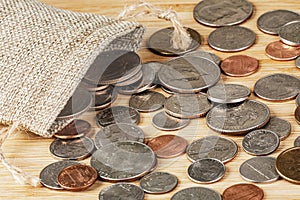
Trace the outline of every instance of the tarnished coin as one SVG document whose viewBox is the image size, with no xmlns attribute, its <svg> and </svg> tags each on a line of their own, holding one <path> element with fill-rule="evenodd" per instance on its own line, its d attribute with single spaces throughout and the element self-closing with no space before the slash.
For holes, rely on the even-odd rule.
<svg viewBox="0 0 300 200">
<path fill-rule="evenodd" d="M 147 68 L 151 68 L 155 73 L 155 79 L 153 83 L 154 84 L 160 84 L 157 73 L 158 73 L 162 66 L 163 68 L 164 64 L 160 62 L 156 61 L 150 61 L 142 64 L 143 66 L 143 67 Z"/>
<path fill-rule="evenodd" d="M 96 115 L 96 122 L 101 126 L 107 126 L 111 124 L 120 123 L 133 123 L 138 124 L 140 120 L 140 115 L 138 111 L 133 108 L 124 106 L 112 106 L 114 107 L 107 108 L 103 110 Z"/>
<path fill-rule="evenodd" d="M 215 27 L 234 25 L 239 24 L 245 21 L 251 16 L 253 11 L 253 7 L 251 3 L 247 0 L 225 0 L 221 1 L 217 0 L 204 0 L 198 3 L 194 9 L 194 17 L 196 21 L 202 24 Z"/>
<path fill-rule="evenodd" d="M 129 100 L 129 106 L 141 112 L 152 112 L 160 109 L 163 107 L 165 100 L 165 96 L 162 94 L 157 92 L 149 91 L 145 91 L 145 92 L 133 95 L 131 97 Z"/>
<path fill-rule="evenodd" d="M 295 61 L 295 63 L 296 67 L 300 69 L 300 57 L 299 55 Z"/>
<path fill-rule="evenodd" d="M 106 187 L 103 189 L 101 191 L 99 195 L 99 200 L 144 200 L 144 193 L 143 189 L 133 184 L 129 183 L 118 183 Z"/>
<path fill-rule="evenodd" d="M 83 138 L 75 139 L 70 139 L 66 140 L 56 139 L 51 143 L 50 147 L 50 151 L 52 155 L 60 159 L 75 160 L 82 160 L 90 156 L 94 149 L 94 144 L 92 140 L 90 138 L 86 137 L 81 137 Z"/>
<path fill-rule="evenodd" d="M 298 124 L 300 124 L 300 106 L 297 106 L 297 107 L 294 114 L 295 115 L 295 119 Z"/>
<path fill-rule="evenodd" d="M 251 93 L 250 89 L 242 85 L 234 84 L 218 84 L 208 89 L 207 94 L 207 98 L 211 101 L 217 103 L 237 103 L 245 101 L 251 94 Z"/>
<path fill-rule="evenodd" d="M 58 132 L 53 135 L 56 137 L 62 139 L 73 139 L 82 137 L 89 133 L 91 130 L 91 124 L 84 120 L 76 119 L 74 120 L 64 128 Z"/>
<path fill-rule="evenodd" d="M 296 98 L 296 106 L 299 106 L 300 104 L 300 93 L 299 93 Z"/>
<path fill-rule="evenodd" d="M 137 82 L 137 80 L 139 80 L 143 78 L 143 74 L 141 69 L 140 71 L 139 71 L 134 75 L 128 79 L 124 81 L 116 83 L 116 84 L 113 85 L 116 87 L 120 87 L 129 85 L 133 84 Z"/>
<path fill-rule="evenodd" d="M 222 27 L 215 30 L 211 33 L 210 34 L 208 38 L 208 44 L 213 48 L 219 51 L 230 52 L 235 52 L 244 50 L 248 48 L 254 44 L 256 39 L 256 34 L 251 30 L 247 28 L 239 26 L 225 26 L 227 27 Z"/>
<path fill-rule="evenodd" d="M 92 99 L 93 97 L 92 106 L 91 104 L 90 110 L 100 110 L 108 107 L 116 100 L 117 96 L 117 92 L 115 90 L 114 92 L 114 87 L 111 86 L 105 90 L 101 91 L 99 91 L 92 93 Z"/>
<path fill-rule="evenodd" d="M 260 79 L 255 83 L 254 88 L 254 93 L 259 97 L 266 100 L 273 101 L 283 101 L 292 99 L 296 97 L 300 91 L 300 79 L 294 76 L 288 74 L 284 74 L 278 73 L 276 74 L 268 75 Z"/>
<path fill-rule="evenodd" d="M 276 169 L 277 171 L 280 175 L 283 178 L 294 183 L 300 184 L 300 172 L 299 174 L 300 166 L 300 147 L 292 147 L 294 148 L 290 148 L 284 151 L 277 157 L 276 162 Z"/>
<path fill-rule="evenodd" d="M 300 15 L 298 21 L 294 21 L 287 24 L 281 27 L 279 33 L 280 40 L 284 43 L 288 45 L 295 46 L 299 46 L 300 44 Z"/>
<path fill-rule="evenodd" d="M 250 182 L 260 183 L 264 183 L 276 181 L 279 177 L 278 173 L 276 171 L 275 167 L 275 163 L 276 159 L 272 157 L 265 156 L 261 156 L 259 157 L 255 157 L 248 160 L 243 163 L 240 167 L 239 171 L 243 179 Z"/>
<path fill-rule="evenodd" d="M 263 127 L 269 120 L 270 116 L 270 112 L 268 107 L 264 104 L 258 101 L 251 100 L 247 100 L 243 103 L 226 105 L 226 104 L 219 105 L 210 110 L 206 117 L 206 121 L 208 126 L 213 130 L 221 133 L 232 134 L 243 134 L 251 131 L 255 129 Z"/>
<path fill-rule="evenodd" d="M 96 149 L 99 149 L 104 146 L 111 143 L 121 141 L 137 141 L 143 143 L 145 138 L 144 133 L 142 129 L 132 124 L 125 124 L 120 123 L 116 124 L 112 124 L 103 128 L 99 131 L 97 133 L 94 140 Z"/>
<path fill-rule="evenodd" d="M 264 194 L 263 190 L 257 186 L 252 184 L 251 184 L 241 183 L 243 184 L 239 184 L 233 185 L 226 189 L 222 194 L 223 200 L 263 200 Z"/>
<path fill-rule="evenodd" d="M 93 153 L 91 160 L 91 165 L 98 171 L 99 177 L 105 180 L 114 182 L 117 181 L 126 181 L 135 180 L 148 173 L 154 166 L 156 161 L 156 157 L 154 153 L 151 148 L 144 144 L 139 142 L 133 141 L 121 141 L 109 144 L 102 147 Z"/>
<path fill-rule="evenodd" d="M 236 156 L 238 151 L 238 147 L 236 143 L 232 140 L 225 138 L 217 136 L 208 136 L 192 142 L 187 148 L 186 151 L 189 160 L 193 162 L 200 159 L 208 158 L 212 158 L 217 159 L 224 163 L 225 163 L 231 160 Z"/>
<path fill-rule="evenodd" d="M 176 94 L 177 92 L 172 91 L 165 87 L 161 86 L 161 89 L 165 92 L 169 94 Z"/>
<path fill-rule="evenodd" d="M 249 154 L 257 156 L 267 155 L 273 153 L 278 147 L 280 143 L 280 140 L 277 134 L 272 131 L 264 129 L 258 129 L 260 130 L 255 130 L 247 134 L 244 138 L 242 142 L 242 146 L 245 151 Z"/>
<path fill-rule="evenodd" d="M 196 49 L 200 46 L 201 42 L 201 37 L 199 33 L 197 31 L 190 28 L 186 28 L 186 30 L 191 37 L 192 40 L 190 46 L 186 49 L 176 49 L 173 47 L 172 40 L 174 29 L 173 27 L 169 27 L 160 30 L 156 32 L 149 38 L 148 43 L 148 47 L 153 53 L 165 56 L 175 56 L 182 55 L 188 52 L 190 52 Z"/>
<path fill-rule="evenodd" d="M 174 117 L 170 116 L 163 111 L 158 113 L 152 118 L 152 124 L 158 129 L 166 131 L 173 131 L 181 129 L 187 126 L 190 122 L 190 120 L 188 119 L 181 119 Z"/>
<path fill-rule="evenodd" d="M 189 56 L 196 57 L 200 57 L 205 58 L 212 61 L 218 65 L 219 66 L 221 62 L 220 56 L 219 58 L 216 54 L 210 52 L 202 51 L 198 50 L 200 51 L 193 51 L 184 55 L 184 57 Z"/>
<path fill-rule="evenodd" d="M 267 45 L 267 46 L 265 50 L 266 51 L 266 55 L 270 57 L 271 59 L 281 61 L 285 61 L 292 60 L 296 58 L 300 55 L 300 47 L 296 47 L 290 46 L 285 44 L 280 41 L 276 41 Z"/>
<path fill-rule="evenodd" d="M 188 175 L 191 180 L 197 183 L 211 183 L 219 181 L 225 174 L 226 169 L 224 164 L 220 161 L 216 159 L 208 158 L 204 158 L 206 159 L 201 159 L 196 161 L 189 166 L 188 169 Z"/>
<path fill-rule="evenodd" d="M 143 177 L 140 181 L 140 185 L 143 190 L 147 193 L 154 194 L 159 194 L 166 193 L 171 191 L 177 186 L 178 182 L 178 180 L 176 176 L 166 172 L 153 172 Z"/>
<path fill-rule="evenodd" d="M 91 83 L 87 81 L 83 78 L 83 79 L 80 83 L 79 87 L 82 87 L 86 89 L 91 92 L 102 91 L 108 88 L 111 85 L 102 85 L 94 83 Z"/>
<path fill-rule="evenodd" d="M 300 136 L 299 136 L 295 139 L 294 144 L 295 147 L 300 147 Z"/>
<path fill-rule="evenodd" d="M 201 94 L 176 94 L 169 97 L 164 104 L 165 112 L 175 117 L 182 118 L 197 118 L 203 116 L 212 108 L 212 104 L 210 103 L 205 95 Z"/>
<path fill-rule="evenodd" d="M 290 122 L 287 121 L 283 119 L 276 117 L 271 117 L 269 122 L 263 128 L 274 132 L 275 133 L 279 136 L 280 140 L 283 140 L 289 136 L 291 132 L 291 126 Z"/>
<path fill-rule="evenodd" d="M 187 188 L 179 191 L 172 196 L 171 199 L 172 200 L 195 200 L 195 198 L 198 200 L 222 200 L 222 196 L 217 192 L 211 189 L 202 187 L 190 187 L 192 188 Z"/>
</svg>

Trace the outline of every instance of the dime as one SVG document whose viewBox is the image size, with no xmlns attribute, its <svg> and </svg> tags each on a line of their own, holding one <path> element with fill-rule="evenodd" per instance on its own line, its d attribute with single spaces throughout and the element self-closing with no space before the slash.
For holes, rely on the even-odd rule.
<svg viewBox="0 0 300 200">
<path fill-rule="evenodd" d="M 281 61 L 285 61 L 292 60 L 296 58 L 300 55 L 300 47 L 296 47 L 290 46 L 285 44 L 280 41 L 276 41 L 269 44 L 267 46 L 265 50 L 266 51 L 266 55 L 270 57 L 271 59 Z"/>
<path fill-rule="evenodd" d="M 217 192 L 211 189 L 202 187 L 190 187 L 192 188 L 187 188 L 179 191 L 172 196 L 171 199 L 172 200 L 195 200 L 195 196 L 197 199 L 198 200 L 222 200 L 222 196 Z"/>
<path fill-rule="evenodd" d="M 208 44 L 213 48 L 219 51 L 230 52 L 235 52 L 244 50 L 248 48 L 254 44 L 256 39 L 256 34 L 251 30 L 247 28 L 239 26 L 228 26 L 226 27 L 222 27 L 215 30 L 211 33 L 210 34 L 208 38 Z"/>
<path fill-rule="evenodd" d="M 294 21 L 287 24 L 281 27 L 279 33 L 280 40 L 284 43 L 288 45 L 295 46 L 299 46 L 300 44 L 300 15 L 299 17 L 299 21 Z"/>
<path fill-rule="evenodd" d="M 99 131 L 97 133 L 94 140 L 95 146 L 98 150 L 99 149 L 104 146 L 111 143 L 121 141 L 133 141 L 144 142 L 144 138 L 145 138 L 143 130 L 136 126 L 132 124 L 125 124 L 120 123 L 116 124 L 112 124 L 103 128 Z"/>
<path fill-rule="evenodd" d="M 295 63 L 296 67 L 300 69 L 300 57 L 299 55 L 295 61 Z"/>
<path fill-rule="evenodd" d="M 219 58 L 216 54 L 210 52 L 202 51 L 198 50 L 200 51 L 193 51 L 184 55 L 184 57 L 189 56 L 196 57 L 200 57 L 205 58 L 212 61 L 219 66 L 221 62 L 220 56 Z"/>
<path fill-rule="evenodd" d="M 226 104 L 219 105 L 210 110 L 206 117 L 206 120 L 208 127 L 215 131 L 222 133 L 231 134 L 243 134 L 251 131 L 255 129 L 263 127 L 269 120 L 270 116 L 270 112 L 268 107 L 264 104 L 258 101 L 251 100 L 247 100 L 243 103 L 235 104 L 230 104 L 226 105 Z"/>
<path fill-rule="evenodd" d="M 190 45 L 187 49 L 176 49 L 173 47 L 172 40 L 174 29 L 173 27 L 169 27 L 160 30 L 156 32 L 149 38 L 148 43 L 148 47 L 153 53 L 165 56 L 175 56 L 182 55 L 188 52 L 190 52 L 196 49 L 200 46 L 201 42 L 201 38 L 200 34 L 196 31 L 190 28 L 186 28 L 186 30 L 191 37 L 192 41 Z"/>
<path fill-rule="evenodd" d="M 144 193 L 143 189 L 133 184 L 127 183 L 116 183 L 118 184 L 111 185 L 102 189 L 99 195 L 99 200 L 144 200 Z"/>
<path fill-rule="evenodd" d="M 259 66 L 259 61 L 256 59 L 255 58 L 244 55 L 234 55 L 236 56 L 231 56 L 222 61 L 221 66 L 221 68 L 226 75 L 236 77 L 241 77 L 248 76 L 254 73 L 258 70 Z"/>
<path fill-rule="evenodd" d="M 92 104 L 90 108 L 92 110 L 100 110 L 108 107 L 115 101 L 117 97 L 117 93 L 114 91 L 114 87 L 110 86 L 112 87 L 107 88 L 107 89 L 102 91 L 94 92 L 92 96 L 93 96 L 93 100 Z"/>
<path fill-rule="evenodd" d="M 200 159 L 209 158 L 213 158 L 219 160 L 224 163 L 225 163 L 231 160 L 236 156 L 238 151 L 238 147 L 236 143 L 232 140 L 225 138 L 217 136 L 208 136 L 192 142 L 187 148 L 186 151 L 189 160 L 193 162 Z"/>
<path fill-rule="evenodd" d="M 145 91 L 145 92 L 133 95 L 131 97 L 129 101 L 129 106 L 141 112 L 152 112 L 160 109 L 163 107 L 165 100 L 165 96 L 160 93 L 151 91 Z"/>
<path fill-rule="evenodd" d="M 272 153 L 278 148 L 280 141 L 280 140 L 277 134 L 269 130 L 263 129 L 258 129 L 260 130 L 255 130 L 247 134 L 244 138 L 242 142 L 242 146 L 245 151 L 249 154 L 257 156 L 267 155 Z"/>
<path fill-rule="evenodd" d="M 253 11 L 253 6 L 249 1 L 245 0 L 225 0 L 221 1 L 217 0 L 204 0 L 198 3 L 194 9 L 194 19 L 198 22 L 205 25 L 215 27 L 234 25 L 242 23 L 246 20 L 252 15 Z"/>
<path fill-rule="evenodd" d="M 260 79 L 255 83 L 254 88 L 254 93 L 259 97 L 266 100 L 273 101 L 283 101 L 292 99 L 296 97 L 300 91 L 300 79 L 294 76 L 287 74 L 281 74 L 280 73 L 276 74 L 268 75 Z"/>
<path fill-rule="evenodd" d="M 177 186 L 178 182 L 178 181 L 177 177 L 169 173 L 165 172 L 153 172 L 143 177 L 140 181 L 140 185 L 143 190 L 147 193 L 154 194 L 159 194 L 166 193 L 171 191 Z"/>
<path fill-rule="evenodd" d="M 276 169 L 277 171 L 280 175 L 283 178 L 294 183 L 300 184 L 300 172 L 299 174 L 300 166 L 300 147 L 292 147 L 294 148 L 290 148 L 284 151 L 277 157 L 276 162 Z"/>
<path fill-rule="evenodd" d="M 91 130 L 91 124 L 84 120 L 76 119 L 66 126 L 66 127 L 54 134 L 55 137 L 62 139 L 73 139 L 82 137 L 88 134 Z"/>
<path fill-rule="evenodd" d="M 297 107 L 294 114 L 295 116 L 296 121 L 299 125 L 300 123 L 300 106 L 297 106 Z"/>
<path fill-rule="evenodd" d="M 265 156 L 261 156 L 259 157 L 255 157 L 250 159 L 246 161 L 241 165 L 239 170 L 242 177 L 244 179 L 247 181 L 258 183 L 264 183 L 276 181 L 279 177 L 278 173 L 276 171 L 275 167 L 275 163 L 276 159 L 272 157 Z"/>
<path fill-rule="evenodd" d="M 252 184 L 248 184 L 242 183 L 243 184 L 239 184 L 233 185 L 226 189 L 222 194 L 223 200 L 263 200 L 264 194 L 263 190 L 257 186 Z"/>
<path fill-rule="evenodd" d="M 173 135 L 161 135 L 150 140 L 147 144 L 154 152 L 158 158 L 171 158 L 179 156 L 185 153 L 186 148 L 188 144 L 188 142 L 183 138 L 179 136 Z"/>
<path fill-rule="evenodd" d="M 283 140 L 289 136 L 291 132 L 291 126 L 290 122 L 287 121 L 283 119 L 276 117 L 271 117 L 269 122 L 263 128 L 274 132 L 275 133 L 279 136 L 280 140 Z"/>
<path fill-rule="evenodd" d="M 300 147 L 300 136 L 299 136 L 295 139 L 294 144 L 295 147 Z"/>
<path fill-rule="evenodd" d="M 173 131 L 181 129 L 187 126 L 190 122 L 190 120 L 188 119 L 181 119 L 173 117 L 167 114 L 163 111 L 158 113 L 152 118 L 152 124 L 158 129 L 166 131 Z"/>
</svg>

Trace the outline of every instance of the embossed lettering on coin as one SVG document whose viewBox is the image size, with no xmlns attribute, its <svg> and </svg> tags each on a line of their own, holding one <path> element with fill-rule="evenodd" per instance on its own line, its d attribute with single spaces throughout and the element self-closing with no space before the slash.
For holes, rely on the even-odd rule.
<svg viewBox="0 0 300 200">
<path fill-rule="evenodd" d="M 190 122 L 190 120 L 188 119 L 181 119 L 174 117 L 170 116 L 163 111 L 158 113 L 152 118 L 152 124 L 158 129 L 168 131 L 173 131 L 186 127 Z"/>
<path fill-rule="evenodd" d="M 221 195 L 217 192 L 211 189 L 203 187 L 190 187 L 192 188 L 187 188 L 179 191 L 172 196 L 171 199 L 172 200 L 195 200 L 195 197 L 197 197 L 197 200 L 222 200 L 222 199 Z"/>
<path fill-rule="evenodd" d="M 143 200 L 144 198 L 144 191 L 139 187 L 133 184 L 127 183 L 118 183 L 113 185 L 105 187 L 106 188 L 102 189 L 99 195 L 99 200 Z"/>
<path fill-rule="evenodd" d="M 233 185 L 228 188 L 224 191 L 222 195 L 223 199 L 224 200 L 263 200 L 264 194 L 263 190 L 257 186 L 252 184 L 248 184 L 242 183 L 243 184 L 239 184 Z"/>
<path fill-rule="evenodd" d="M 291 126 L 290 122 L 287 121 L 283 119 L 276 117 L 271 117 L 269 122 L 262 128 L 265 129 L 270 130 L 277 134 L 279 136 L 280 140 L 283 140 L 289 136 L 291 132 Z"/>
<path fill-rule="evenodd" d="M 165 101 L 165 96 L 160 93 L 151 91 L 147 91 L 145 92 L 133 95 L 131 97 L 129 101 L 129 106 L 134 108 L 141 112 L 150 112 L 158 110 L 162 108 Z"/>
</svg>

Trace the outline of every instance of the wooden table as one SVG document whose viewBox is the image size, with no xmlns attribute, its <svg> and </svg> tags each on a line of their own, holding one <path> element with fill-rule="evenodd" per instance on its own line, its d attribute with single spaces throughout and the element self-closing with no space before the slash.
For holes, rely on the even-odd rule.
<svg viewBox="0 0 300 200">
<path fill-rule="evenodd" d="M 254 6 L 254 12 L 251 18 L 241 25 L 250 28 L 256 32 L 257 38 L 256 44 L 249 49 L 238 53 L 224 53 L 215 51 L 207 45 L 207 37 L 214 29 L 199 24 L 194 20 L 192 10 L 199 0 L 176 0 L 162 1 L 148 0 L 156 5 L 165 8 L 171 7 L 176 10 L 183 24 L 195 29 L 201 34 L 204 41 L 200 48 L 215 53 L 223 59 L 229 56 L 239 54 L 245 54 L 259 59 L 260 65 L 258 72 L 250 76 L 243 78 L 234 78 L 222 75 L 222 81 L 226 83 L 238 83 L 248 86 L 252 91 L 256 80 L 266 75 L 279 72 L 291 74 L 299 76 L 300 70 L 295 67 L 294 61 L 282 62 L 272 60 L 266 56 L 264 50 L 267 44 L 278 39 L 278 37 L 265 34 L 259 31 L 256 26 L 256 22 L 258 17 L 265 12 L 277 9 L 284 9 L 291 10 L 300 13 L 300 7 L 299 0 L 251 0 Z M 56 161 L 51 155 L 49 151 L 49 146 L 53 139 L 45 139 L 26 132 L 17 132 L 10 137 L 5 144 L 3 151 L 11 163 L 23 169 L 27 172 L 33 175 L 38 176 L 41 170 L 47 165 Z M 232 161 L 226 164 L 227 171 L 225 177 L 220 181 L 216 183 L 206 185 L 193 183 L 187 176 L 187 167 L 191 164 L 185 154 L 175 159 L 159 159 L 157 171 L 167 171 L 176 175 L 179 179 L 179 185 L 175 190 L 167 194 L 159 195 L 150 195 L 146 194 L 146 199 L 150 200 L 159 199 L 168 199 L 176 192 L 184 188 L 195 186 L 201 186 L 211 188 L 221 193 L 229 186 L 238 183 L 246 182 L 241 177 L 238 171 L 242 162 L 252 157 L 244 152 L 241 147 L 242 136 L 224 136 L 235 140 L 239 146 L 239 152 L 236 158 Z M 57 191 L 51 190 L 41 186 L 34 188 L 30 186 L 22 186 L 15 183 L 12 177 L 4 167 L 0 165 L 0 200 L 13 199 L 23 199 L 21 200 L 41 199 L 45 200 L 52 199 L 74 200 L 91 199 L 97 199 L 99 193 L 102 188 L 111 184 L 106 182 L 99 181 L 86 191 L 80 192 Z M 82 12 L 90 12 L 112 17 L 116 17 L 121 11 L 125 4 L 134 4 L 133 0 L 43 0 L 43 2 L 50 4 L 59 8 Z M 271 155 L 275 157 L 285 149 L 292 147 L 295 139 L 300 133 L 300 127 L 295 121 L 293 113 L 296 107 L 294 100 L 277 103 L 260 100 L 268 105 L 271 111 L 272 116 L 276 116 L 281 117 L 289 121 L 292 125 L 292 133 L 288 138 L 281 142 L 280 146 L 276 152 Z M 300 199 L 300 185 L 292 184 L 282 179 L 271 184 L 258 184 L 265 192 L 265 199 L 272 200 L 293 200 Z M 192 121 L 190 125 L 184 129 L 176 132 L 171 132 L 173 134 L 177 134 L 184 137 L 190 142 L 198 138 L 209 135 L 219 135 L 208 128 L 205 123 L 205 118 L 200 118 Z M 171 25 L 167 22 L 151 18 L 142 18 L 137 20 L 148 29 L 143 40 L 146 41 L 152 32 Z M 151 125 L 151 119 L 154 113 L 142 114 L 140 126 L 145 132 L 147 138 L 151 138 L 160 134 L 166 134 L 170 132 L 159 131 Z M 144 43 L 139 53 L 143 62 L 150 61 L 166 61 L 168 58 L 158 56 L 153 54 L 146 49 Z M 90 120 L 93 124 L 93 130 L 95 133 L 98 129 L 93 120 L 94 114 L 90 113 L 81 117 Z M 114 104 L 127 104 L 129 98 L 121 95 Z M 253 94 L 250 99 L 258 99 Z M 89 163 L 89 158 L 83 162 Z M 138 180 L 134 183 L 138 184 Z"/>
</svg>

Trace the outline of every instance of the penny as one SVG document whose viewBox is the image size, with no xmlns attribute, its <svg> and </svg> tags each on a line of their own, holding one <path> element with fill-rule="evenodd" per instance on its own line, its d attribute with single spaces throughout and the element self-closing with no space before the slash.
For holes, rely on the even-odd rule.
<svg viewBox="0 0 300 200">
<path fill-rule="evenodd" d="M 106 90 L 95 92 L 92 94 L 93 101 L 92 104 L 90 108 L 90 110 L 100 110 L 108 107 L 115 101 L 117 97 L 117 93 L 114 91 L 114 87 L 110 86 L 112 87 L 107 88 Z"/>
<path fill-rule="evenodd" d="M 97 172 L 93 167 L 87 165 L 79 164 L 75 164 L 62 169 L 62 170 L 59 174 L 57 179 L 60 186 L 65 189 L 67 190 L 74 191 L 81 191 L 86 189 L 94 184 L 98 177 Z"/>
<path fill-rule="evenodd" d="M 272 153 L 278 148 L 280 141 L 280 140 L 277 134 L 272 131 L 264 129 L 258 129 L 260 130 L 255 130 L 247 134 L 244 138 L 242 142 L 242 146 L 245 151 L 249 154 L 257 156 L 267 155 Z"/>
<path fill-rule="evenodd" d="M 251 131 L 255 129 L 263 127 L 269 120 L 270 116 L 270 112 L 268 107 L 264 104 L 258 101 L 251 100 L 247 100 L 243 103 L 233 104 L 227 104 L 229 105 L 223 104 L 219 105 L 210 110 L 206 117 L 206 120 L 208 127 L 215 131 L 222 133 L 231 134 L 237 135 L 246 133 Z"/>
<path fill-rule="evenodd" d="M 299 125 L 300 123 L 300 106 L 297 106 L 297 107 L 294 114 L 295 116 L 296 121 Z"/>
<path fill-rule="evenodd" d="M 250 182 L 259 183 L 267 183 L 275 181 L 279 178 L 279 176 L 275 168 L 275 163 L 276 159 L 272 157 L 265 156 L 261 156 L 259 157 L 255 157 L 245 161 L 240 167 L 239 171 L 243 179 Z"/>
<path fill-rule="evenodd" d="M 300 57 L 299 55 L 295 61 L 295 63 L 296 67 L 300 69 Z"/>
<path fill-rule="evenodd" d="M 141 112 L 152 112 L 160 109 L 163 107 L 165 100 L 165 96 L 160 93 L 151 91 L 145 91 L 145 92 L 133 95 L 131 97 L 129 100 L 129 106 Z"/>
<path fill-rule="evenodd" d="M 200 57 L 205 58 L 212 61 L 219 66 L 221 62 L 220 56 L 219 58 L 216 54 L 209 52 L 203 51 L 197 50 L 199 51 L 195 51 L 185 54 L 184 57 L 189 56 L 196 57 Z"/>
<path fill-rule="evenodd" d="M 284 43 L 288 45 L 295 46 L 299 46 L 300 44 L 300 17 L 299 15 L 299 20 L 297 21 L 290 22 L 280 28 L 279 34 L 280 40 Z"/>
<path fill-rule="evenodd" d="M 190 52 L 196 49 L 200 46 L 201 42 L 201 37 L 199 33 L 197 31 L 190 28 L 185 28 L 188 33 L 191 37 L 192 40 L 190 46 L 186 49 L 176 49 L 173 47 L 172 40 L 174 29 L 173 27 L 169 27 L 160 30 L 151 35 L 148 41 L 148 47 L 153 53 L 165 56 L 175 56 L 182 55 L 188 52 Z"/>
<path fill-rule="evenodd" d="M 188 142 L 183 138 L 179 136 L 173 135 L 160 135 L 162 136 L 158 136 L 150 140 L 147 144 L 154 152 L 158 158 L 171 158 L 179 156 L 185 153 L 186 148 L 188 144 Z"/>
<path fill-rule="evenodd" d="M 241 184 L 232 185 L 224 191 L 222 195 L 223 199 L 224 200 L 263 200 L 264 194 L 263 190 L 257 186 L 252 184 L 241 183 Z"/>
<path fill-rule="evenodd" d="M 215 30 L 211 33 L 209 34 L 208 39 L 208 44 L 214 49 L 219 50 L 217 51 L 231 52 L 235 52 L 244 50 L 252 46 L 255 42 L 256 38 L 256 34 L 251 30 L 247 28 L 239 26 L 229 26 L 225 27 L 222 27 Z"/>
<path fill-rule="evenodd" d="M 255 58 L 244 55 L 234 55 L 236 56 L 231 56 L 222 61 L 221 66 L 222 71 L 227 75 L 230 76 L 237 77 L 241 77 L 248 76 L 254 73 L 258 70 L 259 66 L 259 61 L 256 59 Z"/>
<path fill-rule="evenodd" d="M 54 134 L 55 137 L 62 139 L 73 139 L 82 137 L 88 134 L 91 130 L 91 124 L 85 120 L 75 119 L 69 124 L 61 130 Z"/>
<path fill-rule="evenodd" d="M 290 122 L 287 121 L 283 119 L 276 117 L 271 117 L 269 122 L 262 128 L 265 129 L 272 131 L 278 135 L 281 141 L 282 140 L 283 140 L 289 136 L 291 132 L 291 126 Z"/>
<path fill-rule="evenodd" d="M 300 136 L 299 136 L 295 139 L 294 144 L 295 147 L 300 147 Z"/>
<path fill-rule="evenodd" d="M 265 49 L 267 57 L 268 55 L 272 60 L 284 61 L 293 60 L 299 56 L 300 54 L 300 47 L 296 47 L 290 46 L 285 44 L 280 41 L 276 41 L 267 45 L 266 49 Z"/>
<path fill-rule="evenodd" d="M 192 187 L 184 189 L 183 189 L 175 193 L 171 198 L 171 200 L 195 200 L 196 197 L 197 199 L 198 200 L 222 200 L 222 196 L 217 192 L 211 189 L 203 187 Z"/>
<path fill-rule="evenodd" d="M 143 189 L 133 184 L 129 183 L 118 183 L 106 187 L 102 189 L 99 195 L 99 200 L 144 200 L 144 193 Z"/>
<path fill-rule="evenodd" d="M 299 174 L 300 166 L 300 147 L 292 147 L 294 148 L 290 148 L 284 151 L 280 154 L 279 155 L 276 160 L 276 169 L 280 176 L 286 180 L 290 181 L 291 182 L 299 184 L 300 182 L 300 172 Z"/>
<path fill-rule="evenodd" d="M 173 117 L 167 114 L 163 111 L 158 113 L 152 118 L 152 124 L 158 129 L 166 131 L 173 131 L 181 129 L 187 126 L 190 122 L 190 120 L 188 119 L 181 119 Z"/>
<path fill-rule="evenodd" d="M 145 138 L 143 130 L 136 126 L 132 124 L 125 124 L 120 123 L 116 124 L 112 124 L 103 128 L 99 131 L 96 133 L 94 141 L 95 145 L 96 148 L 99 149 L 104 146 L 111 143 L 121 141 L 133 141 L 144 142 L 144 138 Z"/>
<path fill-rule="evenodd" d="M 194 141 L 187 147 L 186 152 L 189 160 L 193 162 L 200 159 L 209 158 L 213 158 L 219 160 L 224 163 L 228 162 L 234 158 L 237 154 L 238 150 L 238 147 L 236 143 L 232 140 L 225 138 L 217 136 L 209 136 Z"/>
<path fill-rule="evenodd" d="M 194 19 L 198 22 L 205 25 L 214 27 L 227 26 L 239 24 L 246 20 L 252 15 L 253 11 L 253 6 L 249 1 L 245 0 L 225 0 L 221 1 L 215 0 L 204 0 L 198 3 L 194 9 Z"/>
<path fill-rule="evenodd" d="M 176 176 L 166 172 L 153 172 L 143 177 L 140 181 L 140 185 L 143 190 L 147 193 L 154 194 L 159 194 L 166 193 L 171 191 L 177 186 L 178 182 L 178 180 Z"/>
<path fill-rule="evenodd" d="M 292 99 L 296 97 L 300 91 L 300 79 L 294 76 L 288 74 L 284 74 L 279 73 L 275 74 L 268 75 L 260 79 L 255 83 L 254 88 L 254 93 L 259 97 L 266 100 L 273 101 L 283 101 Z"/>
<path fill-rule="evenodd" d="M 79 139 L 70 139 L 66 140 L 56 139 L 51 143 L 50 147 L 50 151 L 52 155 L 60 159 L 75 160 L 82 160 L 90 156 L 94 149 L 94 144 L 92 140 L 87 137 L 83 137 Z"/>
</svg>

